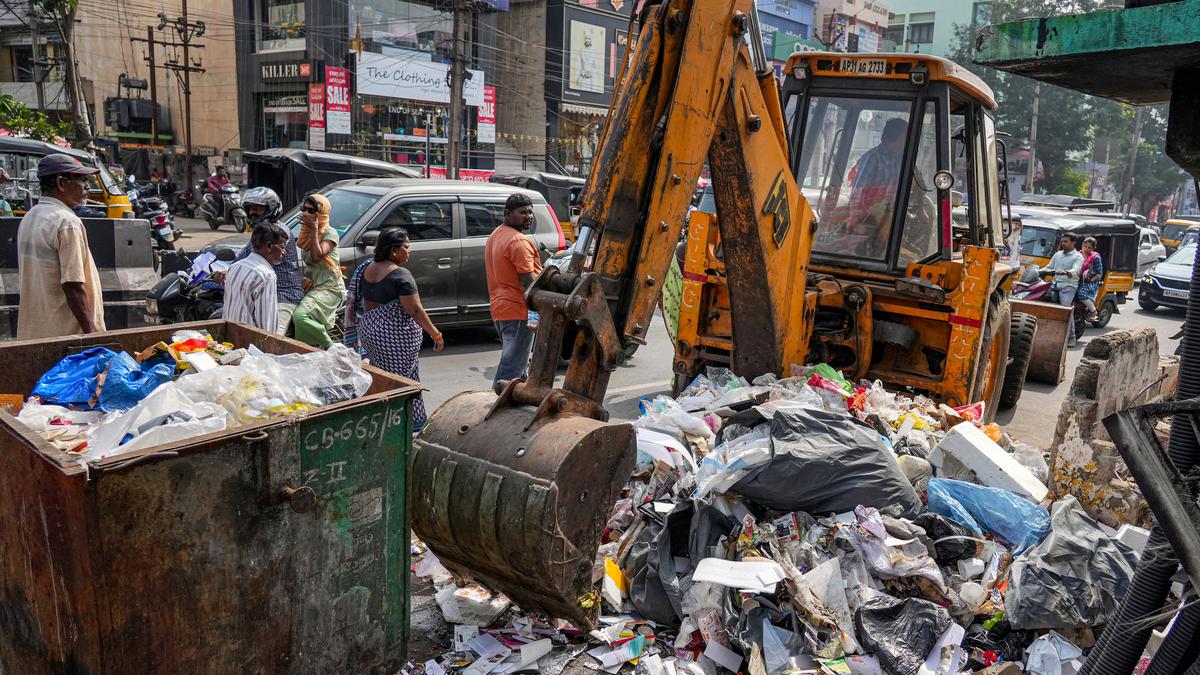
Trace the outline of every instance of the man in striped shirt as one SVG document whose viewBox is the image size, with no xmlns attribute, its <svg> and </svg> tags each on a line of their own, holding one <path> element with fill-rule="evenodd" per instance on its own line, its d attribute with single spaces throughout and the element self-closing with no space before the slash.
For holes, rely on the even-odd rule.
<svg viewBox="0 0 1200 675">
<path fill-rule="evenodd" d="M 278 306 L 276 274 L 273 267 L 282 260 L 289 236 L 280 226 L 272 223 L 262 223 L 254 227 L 250 244 L 254 252 L 230 266 L 225 275 L 224 319 L 248 324 L 270 333 L 276 332 Z"/>
</svg>

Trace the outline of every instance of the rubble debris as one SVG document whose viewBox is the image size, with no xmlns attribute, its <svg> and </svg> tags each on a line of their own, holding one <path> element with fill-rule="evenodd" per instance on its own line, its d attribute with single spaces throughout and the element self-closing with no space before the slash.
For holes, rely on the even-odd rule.
<svg viewBox="0 0 1200 675">
<path fill-rule="evenodd" d="M 890 393 L 874 382 L 851 383 L 830 367 L 794 368 L 792 377 L 745 380 L 719 368 L 698 377 L 678 398 L 643 399 L 637 427 L 638 466 L 609 514 L 593 567 L 595 592 L 582 600 L 599 612 L 598 627 L 587 634 L 550 617 L 500 610 L 494 617 L 454 615 L 471 630 L 432 663 L 443 672 L 504 673 L 525 667 L 548 673 L 597 671 L 646 675 L 744 673 L 860 674 L 1070 673 L 1092 643 L 1088 628 L 1104 623 L 1128 579 L 1134 553 L 1121 539 L 1138 539 L 1138 531 L 1105 532 L 1069 497 L 1055 499 L 1044 486 L 1045 456 L 1035 448 L 1019 444 L 994 425 L 982 425 L 982 404 L 951 408 L 917 396 Z M 439 601 L 458 592 L 454 579 L 434 560 L 420 559 L 415 568 L 437 584 Z M 407 673 L 440 672 L 414 665 Z"/>
</svg>

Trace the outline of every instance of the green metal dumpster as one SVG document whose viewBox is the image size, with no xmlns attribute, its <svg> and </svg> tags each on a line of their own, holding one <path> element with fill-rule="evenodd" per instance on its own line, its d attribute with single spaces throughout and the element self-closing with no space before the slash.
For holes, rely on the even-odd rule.
<svg viewBox="0 0 1200 675">
<path fill-rule="evenodd" d="M 409 617 L 409 533 L 406 503 L 406 461 L 411 445 L 410 408 L 420 388 L 410 381 L 372 368 L 373 385 L 364 397 L 263 424 L 240 427 L 81 466 L 2 410 L 0 419 L 0 673 L 305 673 L 394 672 L 404 663 Z M 182 327 L 207 329 L 215 338 L 280 354 L 312 350 L 305 345 L 234 323 L 214 322 L 122 331 L 37 342 L 11 342 L 0 345 L 0 393 L 28 394 L 41 374 L 67 355 L 95 345 L 136 351 L 158 342 Z"/>
</svg>

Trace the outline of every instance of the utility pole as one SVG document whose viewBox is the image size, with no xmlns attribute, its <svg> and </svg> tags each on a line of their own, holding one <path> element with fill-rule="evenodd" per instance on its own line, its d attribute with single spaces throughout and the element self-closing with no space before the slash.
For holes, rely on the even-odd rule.
<svg viewBox="0 0 1200 675">
<path fill-rule="evenodd" d="M 132 38 L 132 42 L 145 42 L 147 51 L 144 59 L 149 68 L 149 83 L 152 114 L 151 125 L 152 145 L 158 146 L 159 142 L 159 106 L 157 94 L 157 76 L 156 71 L 158 67 L 155 52 L 155 45 L 164 43 L 154 40 L 154 26 L 147 26 L 147 35 L 146 39 Z"/>
<path fill-rule="evenodd" d="M 1030 135 L 1030 147 L 1029 166 L 1027 172 L 1025 192 L 1033 195 L 1037 163 L 1036 153 L 1037 147 L 1037 136 L 1040 96 L 1040 82 L 1035 85 L 1032 107 L 1032 113 Z"/>
<path fill-rule="evenodd" d="M 1127 216 L 1131 209 L 1132 193 L 1135 182 L 1136 163 L 1137 163 L 1144 108 L 1138 105 L 1135 114 L 1134 127 L 1129 162 L 1125 173 L 1122 200 L 1124 204 L 1124 211 Z"/>
<path fill-rule="evenodd" d="M 37 106 L 40 112 L 45 113 L 45 97 L 44 84 L 41 72 L 41 57 L 40 14 L 36 6 L 32 2 L 29 6 L 29 25 L 31 33 L 32 55 L 31 53 L 32 76 L 35 86 Z"/>
<path fill-rule="evenodd" d="M 151 97 L 154 116 L 152 129 L 157 143 L 157 119 L 158 111 L 155 68 L 159 67 L 174 73 L 184 98 L 184 125 L 186 189 L 190 190 L 193 183 L 193 161 L 191 98 L 191 73 L 204 73 L 200 58 L 193 62 L 190 49 L 204 49 L 203 44 L 194 44 L 195 40 L 205 34 L 206 26 L 203 21 L 190 21 L 188 14 L 188 0 L 182 0 L 180 17 L 173 19 L 160 12 L 158 27 L 148 26 L 146 39 L 132 38 L 134 42 L 147 42 L 147 62 L 150 66 Z M 168 56 L 163 64 L 158 64 L 154 55 L 155 45 L 166 47 Z M 174 36 L 166 40 L 154 38 L 154 28 L 160 31 L 173 30 Z M 177 57 L 180 49 L 183 57 Z"/>
<path fill-rule="evenodd" d="M 455 0 L 453 12 L 453 45 L 451 62 L 448 142 L 446 156 L 446 168 L 447 178 L 458 179 L 461 165 L 461 139 L 463 135 L 465 112 L 465 104 L 463 95 L 467 73 L 466 63 L 467 59 L 466 50 L 468 35 L 472 21 L 467 7 L 469 0 Z"/>
</svg>

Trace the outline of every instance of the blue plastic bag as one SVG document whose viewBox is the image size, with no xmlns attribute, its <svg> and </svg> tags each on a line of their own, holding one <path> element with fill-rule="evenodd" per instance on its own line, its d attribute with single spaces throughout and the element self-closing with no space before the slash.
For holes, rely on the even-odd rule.
<svg viewBox="0 0 1200 675">
<path fill-rule="evenodd" d="M 966 482 L 942 478 L 931 478 L 927 487 L 927 504 L 928 510 L 951 519 L 968 527 L 978 534 L 989 533 L 1018 552 L 1040 543 L 1050 531 L 1049 513 L 1039 506 L 1015 494 L 1005 490 L 981 486 Z"/>
<path fill-rule="evenodd" d="M 98 378 L 108 367 L 115 353 L 105 347 L 94 347 L 66 357 L 48 371 L 39 379 L 32 392 L 33 396 L 40 397 L 44 403 L 89 408 L 98 386 Z"/>
<path fill-rule="evenodd" d="M 171 380 L 175 370 L 173 366 L 165 364 L 139 364 L 128 352 L 121 352 L 111 359 L 101 392 L 98 407 L 106 412 L 123 411 L 133 408 L 158 387 Z"/>
</svg>

